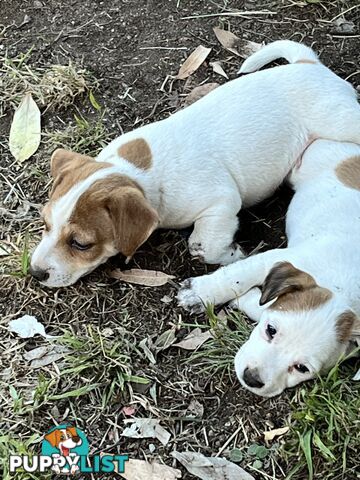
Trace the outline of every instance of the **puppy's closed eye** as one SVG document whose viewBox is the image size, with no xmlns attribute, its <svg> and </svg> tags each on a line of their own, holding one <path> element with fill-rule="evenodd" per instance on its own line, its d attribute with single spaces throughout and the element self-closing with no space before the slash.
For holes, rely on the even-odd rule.
<svg viewBox="0 0 360 480">
<path fill-rule="evenodd" d="M 84 243 L 80 242 L 73 238 L 70 240 L 70 244 L 71 248 L 76 250 L 83 251 L 89 250 L 95 244 L 91 243 Z"/>
</svg>

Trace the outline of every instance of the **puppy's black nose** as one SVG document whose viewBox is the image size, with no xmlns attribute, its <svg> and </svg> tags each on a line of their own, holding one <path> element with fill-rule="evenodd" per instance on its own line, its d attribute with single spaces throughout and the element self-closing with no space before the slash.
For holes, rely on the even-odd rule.
<svg viewBox="0 0 360 480">
<path fill-rule="evenodd" d="M 264 384 L 261 380 L 257 369 L 251 369 L 247 367 L 244 371 L 243 375 L 243 379 L 244 381 L 249 387 L 254 388 L 261 388 L 265 385 Z"/>
<path fill-rule="evenodd" d="M 49 278 L 49 274 L 46 270 L 40 269 L 38 269 L 30 267 L 29 272 L 30 274 L 40 282 L 45 281 Z"/>
</svg>

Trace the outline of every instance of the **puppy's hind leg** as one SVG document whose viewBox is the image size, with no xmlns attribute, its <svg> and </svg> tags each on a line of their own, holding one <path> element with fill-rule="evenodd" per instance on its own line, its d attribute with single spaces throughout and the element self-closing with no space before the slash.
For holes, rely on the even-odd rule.
<svg viewBox="0 0 360 480">
<path fill-rule="evenodd" d="M 360 144 L 360 106 L 355 98 L 349 96 L 343 101 L 335 102 L 332 97 L 328 99 L 328 103 L 317 111 L 313 118 L 316 118 L 315 128 L 312 129 L 312 133 L 318 138 L 322 138 L 342 142 L 351 142 Z M 336 97 L 335 92 L 333 97 Z"/>
<path fill-rule="evenodd" d="M 238 202 L 229 202 L 229 205 L 223 204 L 207 209 L 195 223 L 194 230 L 189 239 L 189 249 L 192 256 L 199 257 L 204 263 L 225 265 L 236 261 L 245 256 L 238 245 L 233 243 L 234 236 L 238 228 L 238 221 L 237 214 L 241 207 L 240 199 Z"/>
</svg>

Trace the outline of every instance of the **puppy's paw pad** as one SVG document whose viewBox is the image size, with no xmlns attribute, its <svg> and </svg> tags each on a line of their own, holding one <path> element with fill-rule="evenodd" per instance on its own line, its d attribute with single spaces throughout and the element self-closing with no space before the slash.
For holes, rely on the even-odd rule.
<svg viewBox="0 0 360 480">
<path fill-rule="evenodd" d="M 194 283 L 194 279 L 188 279 L 181 283 L 181 287 L 178 293 L 177 298 L 179 306 L 183 307 L 183 308 L 191 313 L 200 313 L 205 310 L 204 306 L 196 290 Z"/>
<path fill-rule="evenodd" d="M 203 261 L 204 259 L 205 252 L 201 243 L 197 242 L 193 242 L 189 244 L 189 249 L 191 256 L 195 257 Z"/>
</svg>

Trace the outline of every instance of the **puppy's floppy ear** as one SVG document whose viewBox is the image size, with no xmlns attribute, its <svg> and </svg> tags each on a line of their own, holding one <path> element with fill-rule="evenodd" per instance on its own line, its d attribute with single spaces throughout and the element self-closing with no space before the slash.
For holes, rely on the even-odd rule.
<svg viewBox="0 0 360 480">
<path fill-rule="evenodd" d="M 353 323 L 351 333 L 351 339 L 355 340 L 358 344 L 360 347 L 360 319 L 357 315 Z"/>
<path fill-rule="evenodd" d="M 125 187 L 113 192 L 108 200 L 107 208 L 113 223 L 115 236 L 116 246 L 119 251 L 127 257 L 131 257 L 135 252 L 148 238 L 157 227 L 159 223 L 159 218 L 157 213 L 148 202 L 140 189 L 133 187 Z"/>
<path fill-rule="evenodd" d="M 61 148 L 59 148 L 53 152 L 50 162 L 51 166 L 51 174 L 53 178 L 57 177 L 61 171 L 68 167 L 79 167 L 85 164 L 89 161 L 94 161 L 91 157 L 74 152 Z"/>
<path fill-rule="evenodd" d="M 276 298 L 287 293 L 303 290 L 318 286 L 317 285 L 313 277 L 305 272 L 296 268 L 289 262 L 280 262 L 275 264 L 268 274 L 262 287 L 262 294 L 260 300 L 260 305 L 263 305 Z"/>
<path fill-rule="evenodd" d="M 52 446 L 57 448 L 60 442 L 61 434 L 61 432 L 57 429 L 49 433 L 44 437 Z"/>
<path fill-rule="evenodd" d="M 342 344 L 350 340 L 358 340 L 360 346 L 360 320 L 355 313 L 351 310 L 347 310 L 340 315 L 339 315 L 336 321 L 336 330 L 337 338 Z"/>
</svg>

